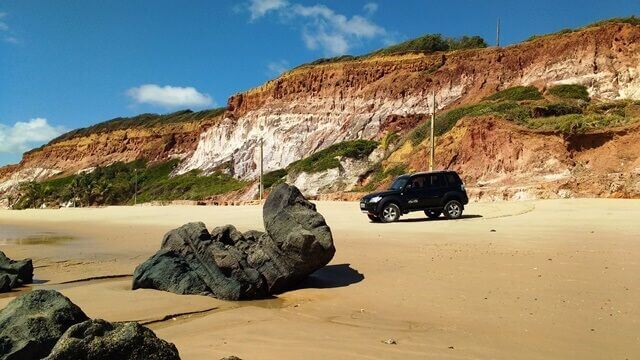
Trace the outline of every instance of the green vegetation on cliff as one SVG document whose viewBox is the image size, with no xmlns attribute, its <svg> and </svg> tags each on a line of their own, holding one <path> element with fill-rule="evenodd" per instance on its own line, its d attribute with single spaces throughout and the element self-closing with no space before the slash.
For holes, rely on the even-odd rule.
<svg viewBox="0 0 640 360">
<path fill-rule="evenodd" d="M 328 169 L 340 167 L 339 157 L 345 157 L 355 159 L 362 159 L 368 156 L 378 146 L 378 142 L 366 140 L 354 140 L 334 144 L 323 150 L 317 152 L 308 157 L 290 164 L 286 169 L 288 173 L 297 173 L 304 172 L 311 173 L 320 172 Z"/>
<path fill-rule="evenodd" d="M 585 132 L 602 128 L 607 128 L 627 125 L 640 120 L 640 104 L 636 101 L 627 100 L 611 101 L 590 101 L 586 87 L 582 85 L 558 85 L 548 89 L 546 93 L 552 97 L 548 99 L 543 97 L 536 88 L 520 86 L 506 89 L 488 97 L 484 101 L 455 108 L 438 115 L 434 127 L 434 132 L 437 137 L 449 131 L 462 117 L 496 116 L 535 130 L 552 131 L 568 134 Z M 428 138 L 431 124 L 427 121 L 420 124 L 409 133 L 408 138 L 415 146 Z"/>
<path fill-rule="evenodd" d="M 514 87 L 508 88 L 491 95 L 486 98 L 488 100 L 506 100 L 515 101 L 534 100 L 538 100 L 543 98 L 541 94 L 536 87 L 532 86 L 516 86 Z"/>
<path fill-rule="evenodd" d="M 548 94 L 559 98 L 570 99 L 574 99 L 586 101 L 589 101 L 589 94 L 587 89 L 584 85 L 570 84 L 564 85 L 558 85 L 550 87 L 547 91 Z"/>
<path fill-rule="evenodd" d="M 201 200 L 213 195 L 221 194 L 240 189 L 248 183 L 236 179 L 227 174 L 219 173 L 204 175 L 198 170 L 172 177 L 170 175 L 177 165 L 179 161 L 173 160 L 157 164 L 148 165 L 142 160 L 126 163 L 118 162 L 105 167 L 97 167 L 93 171 L 39 182 L 31 182 L 23 184 L 21 188 L 21 195 L 14 208 L 19 209 L 40 207 L 44 204 L 51 205 L 73 203 L 77 206 L 91 206 L 133 204 L 136 193 L 138 202 L 147 202 L 156 200 L 165 201 L 181 199 L 188 200 Z"/>
</svg>

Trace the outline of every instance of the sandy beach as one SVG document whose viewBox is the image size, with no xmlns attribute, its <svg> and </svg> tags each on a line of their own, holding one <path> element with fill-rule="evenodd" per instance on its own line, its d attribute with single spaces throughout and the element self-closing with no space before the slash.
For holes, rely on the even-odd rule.
<svg viewBox="0 0 640 360">
<path fill-rule="evenodd" d="M 582 199 L 470 204 L 460 221 L 428 220 L 416 213 L 392 224 L 372 224 L 359 212 L 357 202 L 318 202 L 318 208 L 332 228 L 337 251 L 333 261 L 295 289 L 266 300 L 243 302 L 222 301 L 202 296 L 182 296 L 154 290 L 130 290 L 132 270 L 158 249 L 164 232 L 190 221 L 204 221 L 209 228 L 230 223 L 242 230 L 263 229 L 260 206 L 218 207 L 172 206 L 114 207 L 87 209 L 0 211 L 0 249 L 13 259 L 34 258 L 36 284 L 0 296 L 2 308 L 16 295 L 34 288 L 57 288 L 91 316 L 112 321 L 140 321 L 177 346 L 183 359 L 217 359 L 231 354 L 245 359 L 634 359 L 640 357 L 640 200 Z M 384 343 L 393 338 L 397 344 Z"/>
</svg>

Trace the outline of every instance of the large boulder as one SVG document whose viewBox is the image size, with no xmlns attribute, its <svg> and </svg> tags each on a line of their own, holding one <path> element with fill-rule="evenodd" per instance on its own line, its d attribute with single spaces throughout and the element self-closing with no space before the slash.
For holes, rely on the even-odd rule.
<svg viewBox="0 0 640 360">
<path fill-rule="evenodd" d="M 111 323 L 100 319 L 84 321 L 69 328 L 59 340 L 46 360 L 103 360 L 118 359 L 141 360 L 180 360 L 178 351 L 174 345 L 156 337 L 153 331 L 135 322 L 117 323 Z"/>
<path fill-rule="evenodd" d="M 316 270 L 326 265 L 332 258 L 335 252 L 331 232 L 324 219 L 316 210 L 315 206 L 304 198 L 297 188 L 281 183 L 272 191 L 264 205 L 263 216 L 266 233 L 253 230 L 241 234 L 233 225 L 218 227 L 209 232 L 203 223 L 189 223 L 168 232 L 164 237 L 160 251 L 135 269 L 132 289 L 151 288 L 182 294 L 207 294 L 218 298 L 232 300 L 261 298 L 290 288 Z"/>
<path fill-rule="evenodd" d="M 4 360 L 23 359 L 40 359 L 47 356 L 57 341 L 70 326 L 88 319 L 82 310 L 61 294 L 52 290 L 34 290 L 11 301 L 0 313 L 0 359 Z"/>
<path fill-rule="evenodd" d="M 5 292 L 22 285 L 32 283 L 33 279 L 33 267 L 31 258 L 19 261 L 16 261 L 9 258 L 0 250 L 0 292 Z"/>
</svg>

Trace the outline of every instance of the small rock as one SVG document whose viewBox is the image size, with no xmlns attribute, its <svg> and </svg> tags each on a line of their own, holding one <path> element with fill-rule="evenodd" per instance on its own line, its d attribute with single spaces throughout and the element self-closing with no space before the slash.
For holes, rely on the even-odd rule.
<svg viewBox="0 0 640 360">
<path fill-rule="evenodd" d="M 450 346 L 447 348 L 451 349 L 454 349 L 454 346 Z"/>
<path fill-rule="evenodd" d="M 33 267 L 31 258 L 19 261 L 16 261 L 9 258 L 0 250 L 0 292 L 6 292 L 16 287 L 23 286 L 21 285 L 32 283 L 33 277 Z"/>
<path fill-rule="evenodd" d="M 496 230 L 495 229 L 491 229 L 490 232 L 496 232 Z"/>
<path fill-rule="evenodd" d="M 233 356 L 229 356 L 219 359 L 222 360 L 242 360 L 242 359 L 236 356 L 235 356 L 231 355 Z"/>
<path fill-rule="evenodd" d="M 156 337 L 153 331 L 135 322 L 113 323 L 98 319 L 85 321 L 69 328 L 56 344 L 50 355 L 42 360 L 99 360 L 118 359 L 141 360 L 153 359 L 180 360 L 177 348 L 172 344 Z"/>
<path fill-rule="evenodd" d="M 381 341 L 384 343 L 390 345 L 396 345 L 397 343 L 396 339 L 390 338 L 386 340 Z"/>
</svg>

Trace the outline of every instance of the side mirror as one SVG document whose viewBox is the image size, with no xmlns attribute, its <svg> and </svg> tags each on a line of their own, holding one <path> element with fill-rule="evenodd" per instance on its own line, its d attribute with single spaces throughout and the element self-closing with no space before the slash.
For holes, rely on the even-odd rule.
<svg viewBox="0 0 640 360">
<path fill-rule="evenodd" d="M 405 190 L 410 190 L 412 188 L 412 184 L 408 184 L 405 186 Z"/>
</svg>

